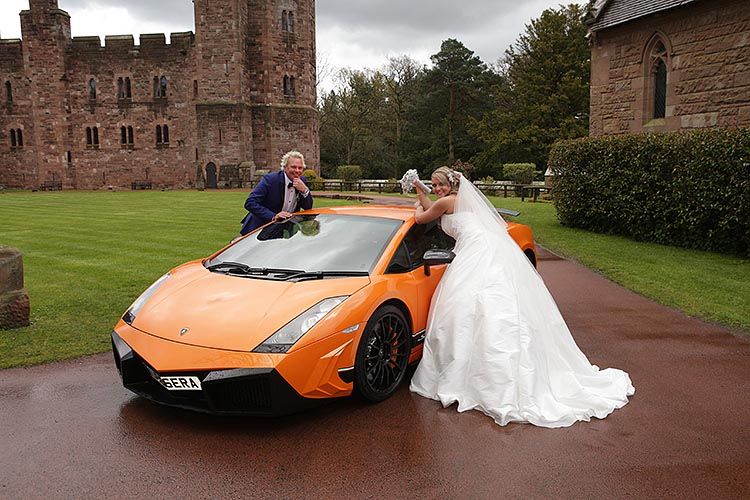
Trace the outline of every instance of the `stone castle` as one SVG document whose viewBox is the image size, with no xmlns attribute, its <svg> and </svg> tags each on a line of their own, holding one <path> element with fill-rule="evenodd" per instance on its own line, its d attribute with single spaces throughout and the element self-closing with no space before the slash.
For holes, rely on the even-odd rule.
<svg viewBox="0 0 750 500">
<path fill-rule="evenodd" d="M 111 187 L 181 187 L 240 185 L 251 178 L 256 169 L 277 169 L 282 153 L 295 148 L 304 153 L 309 167 L 317 168 L 319 160 L 318 120 L 316 106 L 315 0 L 194 0 L 195 32 L 172 33 L 168 44 L 164 34 L 141 35 L 137 46 L 132 36 L 106 36 L 102 47 L 99 37 L 71 37 L 69 14 L 59 8 L 57 0 L 29 0 L 29 9 L 20 12 L 22 40 L 0 39 L 0 187 L 96 189 Z"/>
</svg>

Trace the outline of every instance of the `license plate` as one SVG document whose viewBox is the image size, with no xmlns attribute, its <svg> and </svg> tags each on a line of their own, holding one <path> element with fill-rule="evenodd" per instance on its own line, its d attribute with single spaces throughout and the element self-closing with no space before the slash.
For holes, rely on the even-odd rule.
<svg viewBox="0 0 750 500">
<path fill-rule="evenodd" d="M 201 386 L 201 382 L 199 378 L 194 376 L 187 376 L 181 377 L 175 376 L 159 377 L 160 382 L 167 390 L 195 390 L 199 391 L 202 390 Z"/>
</svg>

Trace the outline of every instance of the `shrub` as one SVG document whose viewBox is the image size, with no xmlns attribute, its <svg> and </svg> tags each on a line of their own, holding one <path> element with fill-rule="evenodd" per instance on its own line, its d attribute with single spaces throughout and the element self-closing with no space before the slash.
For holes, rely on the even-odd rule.
<svg viewBox="0 0 750 500">
<path fill-rule="evenodd" d="M 324 187 L 324 181 L 326 180 L 319 176 L 315 170 L 310 169 L 306 169 L 303 173 L 303 177 L 304 176 L 308 182 L 310 189 L 315 190 L 322 190 Z"/>
<path fill-rule="evenodd" d="M 460 160 L 456 160 L 454 164 L 450 166 L 454 170 L 460 172 L 467 178 L 470 180 L 473 180 L 473 176 L 475 171 L 475 167 L 472 163 L 464 162 Z"/>
<path fill-rule="evenodd" d="M 362 177 L 362 170 L 361 166 L 357 165 L 342 165 L 337 167 L 337 177 L 338 177 L 346 181 L 359 181 Z"/>
<path fill-rule="evenodd" d="M 517 184 L 530 184 L 533 180 L 534 172 L 536 168 L 536 165 L 532 163 L 508 163 L 503 165 L 503 175 L 514 183 Z"/>
<path fill-rule="evenodd" d="M 697 249 L 748 255 L 750 249 L 750 128 L 727 130 L 721 129 L 580 139 L 555 143 L 550 153 L 549 164 L 555 174 L 555 203 L 561 224 L 599 232 L 623 235 L 634 239 Z"/>
</svg>

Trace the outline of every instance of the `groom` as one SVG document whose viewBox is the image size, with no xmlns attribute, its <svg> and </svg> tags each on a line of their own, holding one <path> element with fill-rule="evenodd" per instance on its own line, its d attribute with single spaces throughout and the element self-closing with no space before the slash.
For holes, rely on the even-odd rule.
<svg viewBox="0 0 750 500">
<path fill-rule="evenodd" d="M 304 156 L 299 151 L 290 151 L 281 158 L 281 171 L 273 172 L 265 175 L 249 195 L 244 206 L 248 213 L 242 221 L 241 235 L 244 235 L 273 220 L 291 217 L 293 213 L 301 209 L 310 210 L 313 205 L 313 198 L 302 174 L 305 168 Z"/>
</svg>

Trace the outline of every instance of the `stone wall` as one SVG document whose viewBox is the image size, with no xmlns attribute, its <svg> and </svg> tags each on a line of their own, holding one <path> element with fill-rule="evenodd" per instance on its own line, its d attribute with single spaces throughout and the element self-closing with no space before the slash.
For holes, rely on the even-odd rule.
<svg viewBox="0 0 750 500">
<path fill-rule="evenodd" d="M 137 45 L 132 35 L 105 37 L 104 46 L 98 37 L 70 37 L 70 16 L 57 7 L 57 0 L 30 0 L 30 9 L 21 13 L 23 41 L 0 39 L 0 186 L 35 188 L 48 181 L 61 181 L 64 188 L 97 189 L 111 187 L 128 188 L 134 180 L 149 180 L 153 186 L 192 187 L 203 181 L 208 163 L 220 167 L 248 162 L 263 168 L 276 168 L 281 155 L 289 149 L 303 150 L 311 168 L 318 168 L 319 154 L 315 86 L 315 35 L 314 0 L 195 0 L 196 33 L 172 33 L 168 44 L 163 34 L 141 35 Z M 281 11 L 295 12 L 294 32 L 281 30 Z M 154 96 L 154 78 L 167 77 L 167 96 Z M 295 76 L 295 95 L 283 95 L 283 75 Z M 21 129 L 24 135 L 24 147 L 11 147 L 10 130 Z M 119 78 L 131 80 L 131 97 L 118 96 Z M 169 128 L 169 143 L 157 143 L 157 125 Z M 87 143 L 87 128 L 98 132 L 98 144 Z M 121 129 L 133 128 L 133 141 L 122 141 Z M 12 82 L 13 102 L 5 98 L 5 81 Z M 89 80 L 96 81 L 96 98 L 90 96 Z"/>
<path fill-rule="evenodd" d="M 703 127 L 750 126 L 750 10 L 746 0 L 713 0 L 694 3 L 595 32 L 592 36 L 590 135 L 604 135 Z M 668 52 L 666 112 L 664 119 L 652 119 L 650 81 L 648 44 L 656 34 L 664 41 Z"/>
</svg>

